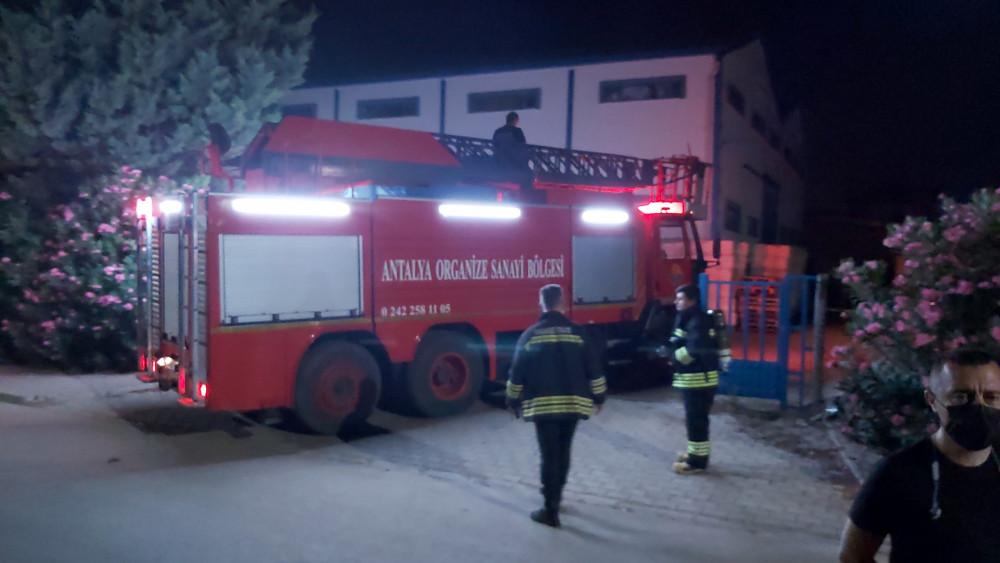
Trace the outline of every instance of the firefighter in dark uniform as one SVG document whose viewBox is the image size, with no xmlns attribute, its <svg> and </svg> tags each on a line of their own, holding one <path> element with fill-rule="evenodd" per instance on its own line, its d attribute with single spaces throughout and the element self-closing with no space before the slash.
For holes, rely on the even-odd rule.
<svg viewBox="0 0 1000 563">
<path fill-rule="evenodd" d="M 674 331 L 670 339 L 672 351 L 672 363 L 674 367 L 673 386 L 683 392 L 688 441 L 686 452 L 679 454 L 677 462 L 673 464 L 674 472 L 683 475 L 702 473 L 707 469 L 710 453 L 709 426 L 709 415 L 719 381 L 719 349 L 712 317 L 701 309 L 699 288 L 693 285 L 685 285 L 678 288 L 675 298 L 677 313 Z"/>
<path fill-rule="evenodd" d="M 559 507 L 570 464 L 571 444 L 578 420 L 587 418 L 600 409 L 605 399 L 606 381 L 587 345 L 583 328 L 573 323 L 560 311 L 564 305 L 562 288 L 554 283 L 540 289 L 540 304 L 543 312 L 538 322 L 523 333 L 517 343 L 506 389 L 507 404 L 516 415 L 535 423 L 541 458 L 541 478 L 544 507 L 531 513 L 531 520 L 554 527 L 560 527 Z"/>
</svg>

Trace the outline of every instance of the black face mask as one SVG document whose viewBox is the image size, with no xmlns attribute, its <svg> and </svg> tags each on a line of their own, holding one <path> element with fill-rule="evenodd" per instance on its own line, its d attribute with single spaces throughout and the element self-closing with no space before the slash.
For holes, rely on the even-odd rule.
<svg viewBox="0 0 1000 563">
<path fill-rule="evenodd" d="M 947 407 L 948 417 L 948 422 L 945 427 L 945 432 L 959 445 L 963 448 L 970 451 L 977 451 L 989 447 L 993 441 L 1000 437 L 1000 409 L 995 409 L 976 403 L 971 403 L 963 405 Z"/>
</svg>

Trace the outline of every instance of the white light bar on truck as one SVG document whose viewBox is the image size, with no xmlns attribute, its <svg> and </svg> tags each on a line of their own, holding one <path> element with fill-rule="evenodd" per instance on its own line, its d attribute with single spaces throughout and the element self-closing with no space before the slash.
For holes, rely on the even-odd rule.
<svg viewBox="0 0 1000 563">
<path fill-rule="evenodd" d="M 443 216 L 449 218 L 470 218 L 493 219 L 518 219 L 521 215 L 521 209 L 513 206 L 491 205 L 463 204 L 441 204 L 439 207 L 439 213 Z"/>
<path fill-rule="evenodd" d="M 183 209 L 183 205 L 180 200 L 165 200 L 161 202 L 159 208 L 161 213 L 165 215 L 180 213 Z"/>
<path fill-rule="evenodd" d="M 255 198 L 240 198 L 233 200 L 232 207 L 236 212 L 255 215 L 314 217 L 343 217 L 349 215 L 350 207 L 347 203 L 325 199 L 257 197 Z"/>
<path fill-rule="evenodd" d="M 618 225 L 627 223 L 629 219 L 629 215 L 626 211 L 618 209 L 587 209 L 583 211 L 581 218 L 583 222 L 587 223 L 605 225 Z"/>
</svg>

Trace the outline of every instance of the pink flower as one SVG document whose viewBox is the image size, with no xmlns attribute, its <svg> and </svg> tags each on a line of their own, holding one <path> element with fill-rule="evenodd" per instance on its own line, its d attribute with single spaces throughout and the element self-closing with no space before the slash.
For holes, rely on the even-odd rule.
<svg viewBox="0 0 1000 563">
<path fill-rule="evenodd" d="M 958 336 L 947 343 L 948 347 L 952 349 L 955 349 L 965 345 L 968 343 L 967 339 L 963 336 Z"/>
<path fill-rule="evenodd" d="M 941 296 L 940 292 L 934 289 L 926 288 L 921 289 L 921 297 L 927 300 L 932 301 L 936 300 Z"/>
<path fill-rule="evenodd" d="M 942 313 L 935 303 L 927 301 L 921 301 L 917 307 L 917 311 L 925 321 L 929 327 L 933 327 L 940 320 Z"/>
<path fill-rule="evenodd" d="M 854 333 L 854 337 L 856 338 L 860 338 L 864 336 L 866 334 L 864 330 L 856 330 Z"/>
<path fill-rule="evenodd" d="M 10 258 L 5 256 L 1 260 L 0 258 L 0 263 L 7 264 L 11 262 L 11 260 Z"/>
<path fill-rule="evenodd" d="M 74 216 L 75 216 L 73 212 L 70 208 L 66 207 L 63 207 L 63 219 L 68 222 L 72 220 L 73 220 Z"/>
<path fill-rule="evenodd" d="M 846 261 L 841 263 L 838 267 L 836 271 L 843 274 L 849 272 L 854 266 L 851 261 Z"/>
<path fill-rule="evenodd" d="M 39 303 L 39 299 L 37 295 L 31 290 L 25 289 L 23 292 L 24 299 L 33 303 Z"/>
<path fill-rule="evenodd" d="M 966 280 L 959 280 L 957 286 L 954 288 L 953 293 L 964 295 L 968 295 L 973 293 L 974 289 L 974 285 L 970 281 Z"/>
<path fill-rule="evenodd" d="M 98 228 L 98 233 L 113 233 L 115 232 L 115 228 L 110 225 L 106 223 L 102 223 Z"/>
<path fill-rule="evenodd" d="M 933 229 L 933 225 L 930 221 L 925 221 L 921 226 L 921 231 L 926 232 L 924 233 L 929 233 L 934 230 Z"/>
<path fill-rule="evenodd" d="M 85 297 L 89 298 L 87 299 L 91 299 L 95 298 L 95 294 L 92 292 L 89 291 L 85 293 Z"/>
<path fill-rule="evenodd" d="M 877 269 L 879 265 L 877 261 L 869 260 L 871 261 L 866 261 L 864 264 L 865 267 L 872 270 Z"/>
<path fill-rule="evenodd" d="M 864 331 L 870 334 L 874 334 L 882 330 L 882 325 L 876 322 L 867 324 Z"/>
<path fill-rule="evenodd" d="M 56 328 L 56 322 L 52 320 L 41 322 L 40 326 L 44 329 L 46 333 L 54 331 Z"/>
<path fill-rule="evenodd" d="M 923 250 L 923 245 L 918 242 L 911 242 L 904 247 L 904 252 L 910 254 L 920 254 Z"/>
<path fill-rule="evenodd" d="M 987 289 L 991 287 L 993 287 L 992 286 L 991 282 L 987 281 L 982 281 L 984 282 L 980 282 L 975 286 L 978 288 L 983 289 Z"/>
<path fill-rule="evenodd" d="M 898 275 L 894 278 L 893 282 L 893 286 L 898 288 L 904 286 L 906 283 L 906 278 L 902 275 Z"/>
<path fill-rule="evenodd" d="M 122 282 L 124 281 L 126 276 L 123 274 L 115 274 L 115 276 L 114 277 L 116 282 Z"/>
<path fill-rule="evenodd" d="M 1000 341 L 1000 326 L 995 326 L 990 329 L 990 334 L 995 340 Z"/>
<path fill-rule="evenodd" d="M 116 269 L 112 266 L 107 266 L 103 268 L 103 271 L 105 275 L 110 276 L 114 274 Z"/>
<path fill-rule="evenodd" d="M 964 227 L 960 225 L 955 225 L 945 230 L 943 233 L 944 238 L 953 243 L 957 243 L 962 239 L 966 232 Z"/>
<path fill-rule="evenodd" d="M 122 308 L 128 311 L 132 310 L 134 307 L 135 306 L 131 303 L 125 303 Z"/>
<path fill-rule="evenodd" d="M 895 323 L 894 327 L 896 331 L 901 332 L 905 332 L 907 328 L 907 325 L 901 320 L 900 320 Z"/>
<path fill-rule="evenodd" d="M 915 342 L 914 343 L 917 348 L 922 347 L 935 341 L 936 337 L 932 335 L 924 333 L 918 333 L 915 338 Z"/>
<path fill-rule="evenodd" d="M 902 425 L 905 421 L 905 417 L 897 413 L 890 417 L 890 421 L 894 426 L 898 426 Z"/>
<path fill-rule="evenodd" d="M 897 234 L 890 237 L 888 237 L 883 240 L 883 245 L 889 248 L 896 248 L 902 244 L 902 240 L 901 236 Z"/>
<path fill-rule="evenodd" d="M 1 191 L 3 192 L 0 192 L 0 200 L 6 201 L 12 199 L 12 195 L 5 191 Z"/>
</svg>

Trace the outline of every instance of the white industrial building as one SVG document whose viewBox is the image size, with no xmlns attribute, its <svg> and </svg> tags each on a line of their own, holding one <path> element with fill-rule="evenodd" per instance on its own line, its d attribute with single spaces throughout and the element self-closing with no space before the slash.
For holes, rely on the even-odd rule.
<svg viewBox="0 0 1000 563">
<path fill-rule="evenodd" d="M 488 139 L 510 110 L 517 111 L 528 143 L 650 158 L 691 153 L 712 165 L 706 180 L 711 196 L 704 238 L 715 236 L 730 243 L 723 245 L 733 269 L 764 275 L 803 270 L 801 252 L 786 247 L 802 244 L 804 189 L 797 163 L 802 141 L 800 116 L 795 111 L 782 116 L 775 98 L 761 42 L 753 41 L 731 50 L 707 50 L 659 57 L 427 77 L 415 79 L 303 88 L 291 91 L 282 99 L 284 113 Z M 752 250 L 759 244 L 784 246 L 783 259 Z"/>
</svg>

